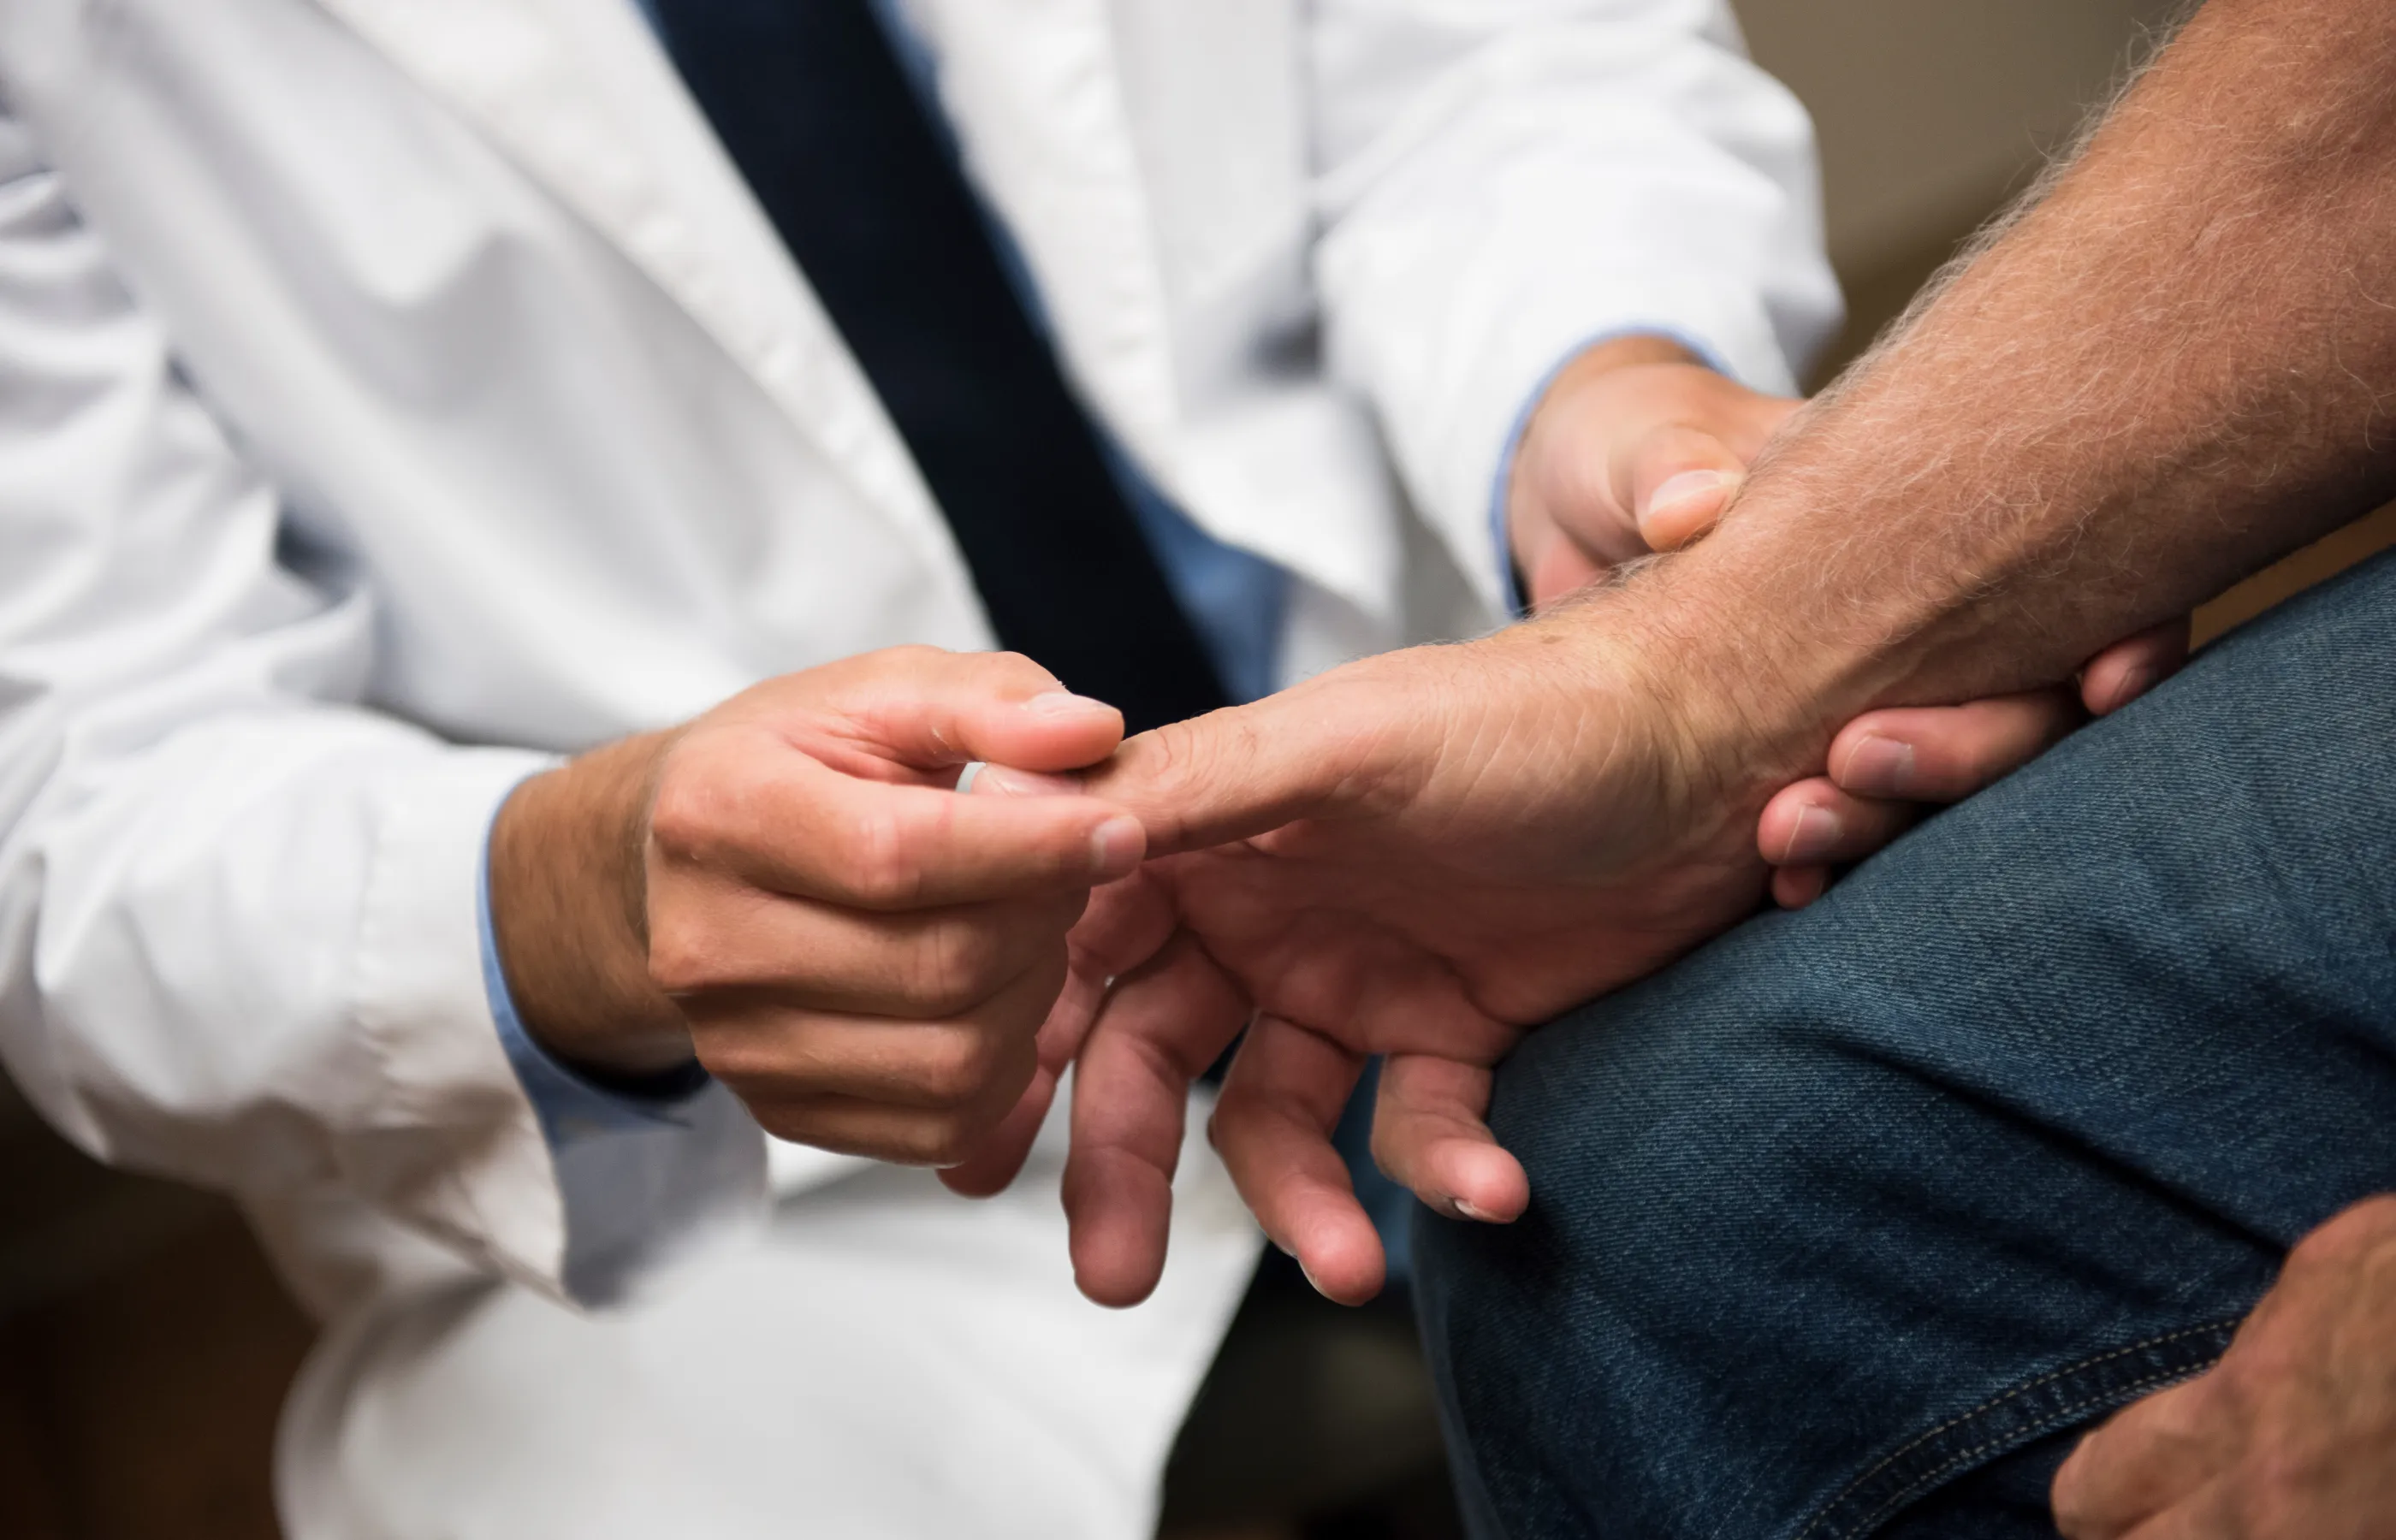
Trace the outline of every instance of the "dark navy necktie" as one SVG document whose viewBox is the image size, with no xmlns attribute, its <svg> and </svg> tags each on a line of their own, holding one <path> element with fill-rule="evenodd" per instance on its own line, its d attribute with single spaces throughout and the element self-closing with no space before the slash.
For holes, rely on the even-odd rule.
<svg viewBox="0 0 2396 1540">
<path fill-rule="evenodd" d="M 1132 731 L 1203 713 L 1225 702 L 1223 686 L 1107 464 L 1098 436 L 1010 284 L 975 197 L 907 77 L 869 0 L 651 0 L 650 9 L 675 65 L 878 393 L 952 529 L 1002 644 L 1035 658 L 1074 690 L 1117 705 Z"/>
</svg>

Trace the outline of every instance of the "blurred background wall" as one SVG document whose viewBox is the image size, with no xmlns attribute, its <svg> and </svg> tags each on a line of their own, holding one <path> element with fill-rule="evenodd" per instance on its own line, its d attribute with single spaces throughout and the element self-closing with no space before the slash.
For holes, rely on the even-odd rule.
<svg viewBox="0 0 2396 1540">
<path fill-rule="evenodd" d="M 56 1140 L 0 1084 L 0 1534 L 33 1540 L 262 1540 L 273 1533 L 266 1477 L 274 1407 L 310 1334 L 226 1205 L 168 1185 L 103 1172 Z M 2030 178 L 2178 7 L 2176 0 L 1735 0 L 1757 59 L 1790 83 L 1817 116 L 1825 158 L 1830 241 L 1854 316 L 1824 368 L 1832 370 L 1865 345 L 1976 226 Z M 2217 631 L 2298 584 L 2396 538 L 2396 520 L 2384 511 L 2207 610 L 2202 629 Z"/>
<path fill-rule="evenodd" d="M 2068 143 L 2088 110 L 2105 100 L 2128 66 L 2181 9 L 2183 0 L 1733 0 L 1756 60 L 1791 86 L 1814 114 L 1823 153 L 1829 244 L 1855 315 L 1837 363 L 1862 346 L 1981 220 L 2038 171 L 2048 153 Z"/>
</svg>

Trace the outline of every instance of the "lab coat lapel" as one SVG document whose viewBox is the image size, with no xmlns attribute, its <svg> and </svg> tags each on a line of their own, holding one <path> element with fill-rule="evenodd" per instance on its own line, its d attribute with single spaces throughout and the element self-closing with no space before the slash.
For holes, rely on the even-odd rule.
<svg viewBox="0 0 2396 1540">
<path fill-rule="evenodd" d="M 319 0 L 431 93 L 458 112 L 658 284 L 701 325 L 848 478 L 867 505 L 899 524 L 935 569 L 963 578 L 963 564 L 943 520 L 872 390 L 630 0 Z"/>
<path fill-rule="evenodd" d="M 1254 336 L 1252 293 L 1269 292 L 1282 329 L 1306 329 L 1304 140 L 1293 141 L 1286 187 L 1271 184 L 1284 156 L 1278 136 L 1303 136 L 1302 125 L 1283 120 L 1296 100 L 1250 76 L 1299 73 L 1296 17 L 1285 0 L 901 0 L 899 7 L 937 57 L 941 98 L 979 191 L 1002 213 L 1036 280 L 1070 374 L 1134 458 L 1213 535 L 1275 560 L 1376 616 L 1390 610 L 1398 558 L 1376 443 L 1363 418 L 1317 400 L 1289 410 L 1218 339 Z M 1251 259 L 1250 247 L 1275 250 L 1279 261 Z"/>
</svg>

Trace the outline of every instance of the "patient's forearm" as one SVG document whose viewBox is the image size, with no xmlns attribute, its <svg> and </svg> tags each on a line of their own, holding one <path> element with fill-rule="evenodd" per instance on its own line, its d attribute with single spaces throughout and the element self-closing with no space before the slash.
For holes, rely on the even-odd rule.
<svg viewBox="0 0 2396 1540">
<path fill-rule="evenodd" d="M 2214 0 L 2122 103 L 2075 167 L 1902 333 L 1813 409 L 1710 541 L 1616 598 L 1690 659 L 1737 682 L 1738 710 L 1816 751 L 1820 725 L 1873 704 L 1948 700 L 2061 678 L 2103 644 L 2197 604 L 2239 577 L 2385 499 L 2396 475 L 2396 8 L 2380 0 Z"/>
</svg>

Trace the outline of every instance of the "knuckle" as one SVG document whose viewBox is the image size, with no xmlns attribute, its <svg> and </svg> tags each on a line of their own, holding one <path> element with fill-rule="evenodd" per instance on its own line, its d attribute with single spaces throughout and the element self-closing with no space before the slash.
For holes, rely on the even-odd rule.
<svg viewBox="0 0 2396 1540">
<path fill-rule="evenodd" d="M 677 914 L 651 916 L 646 964 L 649 980 L 658 989 L 670 996 L 692 993 L 716 980 L 720 965 L 715 944 L 709 927 L 693 923 Z"/>
<path fill-rule="evenodd" d="M 840 843 L 843 881 L 857 900 L 873 908 L 898 909 L 912 905 L 924 892 L 924 874 L 910 828 L 895 810 L 884 805 L 856 816 L 845 827 Z"/>
<path fill-rule="evenodd" d="M 945 921 L 927 933 L 919 950 L 912 999 L 926 1016 L 937 1018 L 961 1015 L 992 994 L 1006 981 L 1009 948 L 984 924 Z"/>
<path fill-rule="evenodd" d="M 1058 686 L 1059 682 L 1053 672 L 1025 654 L 1013 650 L 977 655 L 980 670 L 988 674 L 993 683 L 1018 684 L 1036 688 Z"/>
<path fill-rule="evenodd" d="M 649 810 L 649 837 L 667 854 L 686 857 L 695 856 L 710 843 L 720 819 L 720 807 L 713 789 L 706 777 L 686 764 L 670 760 L 659 781 Z"/>
<path fill-rule="evenodd" d="M 982 1098 L 1004 1072 L 1006 1066 L 1003 1048 L 992 1034 L 978 1031 L 944 1031 L 934 1036 L 925 1044 L 917 1072 L 922 1093 L 937 1106 L 949 1109 L 960 1108 Z"/>
</svg>

